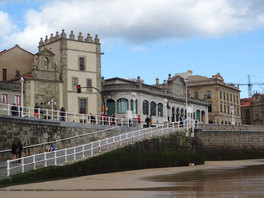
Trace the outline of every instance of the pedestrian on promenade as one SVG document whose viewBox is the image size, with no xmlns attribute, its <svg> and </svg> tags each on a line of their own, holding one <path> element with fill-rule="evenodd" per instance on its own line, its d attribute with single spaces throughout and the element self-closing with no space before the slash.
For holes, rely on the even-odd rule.
<svg viewBox="0 0 264 198">
<path fill-rule="evenodd" d="M 13 160 L 17 158 L 17 144 L 15 140 L 14 140 L 11 147 L 12 160 Z"/>
<path fill-rule="evenodd" d="M 61 107 L 60 112 L 60 121 L 65 121 L 65 119 L 66 111 L 64 107 Z"/>
<path fill-rule="evenodd" d="M 11 107 L 11 112 L 12 116 L 17 116 L 18 112 L 17 111 L 17 105 L 16 107 L 15 102 Z"/>
<path fill-rule="evenodd" d="M 137 118 L 138 122 L 138 127 L 140 127 L 141 119 L 139 114 Z"/>
<path fill-rule="evenodd" d="M 55 149 L 54 143 L 53 145 L 52 143 L 47 151 L 48 152 L 54 151 Z"/>
<path fill-rule="evenodd" d="M 34 110 L 34 117 L 36 117 L 37 119 L 38 115 L 39 107 L 38 103 L 35 103 Z"/>
<path fill-rule="evenodd" d="M 19 141 L 17 145 L 17 149 L 18 157 L 19 158 L 18 163 L 20 163 L 20 159 L 22 156 L 23 145 L 22 144 L 20 140 Z"/>
<path fill-rule="evenodd" d="M 146 117 L 145 121 L 147 125 L 147 129 L 150 125 L 150 119 L 147 115 L 147 119 Z"/>
</svg>

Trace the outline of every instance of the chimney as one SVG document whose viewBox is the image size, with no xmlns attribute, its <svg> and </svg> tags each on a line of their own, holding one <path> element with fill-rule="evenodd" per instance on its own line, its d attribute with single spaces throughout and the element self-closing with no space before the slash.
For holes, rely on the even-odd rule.
<svg viewBox="0 0 264 198">
<path fill-rule="evenodd" d="M 159 85 L 159 78 L 156 78 L 156 85 Z"/>
</svg>

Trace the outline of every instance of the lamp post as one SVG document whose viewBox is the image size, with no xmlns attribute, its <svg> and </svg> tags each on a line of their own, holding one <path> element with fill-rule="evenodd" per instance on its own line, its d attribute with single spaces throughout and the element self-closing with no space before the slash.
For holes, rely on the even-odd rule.
<svg viewBox="0 0 264 198">
<path fill-rule="evenodd" d="M 137 96 L 136 92 L 132 92 L 133 108 L 133 117 L 136 118 L 136 94 Z"/>
<path fill-rule="evenodd" d="M 24 78 L 22 77 L 20 78 L 21 86 L 21 117 L 23 117 L 23 90 L 24 82 Z"/>
<path fill-rule="evenodd" d="M 52 120 L 53 118 L 53 106 L 57 104 L 56 103 L 53 98 L 52 98 L 50 102 L 48 102 L 48 105 L 51 105 L 52 111 Z"/>
<path fill-rule="evenodd" d="M 166 122 L 167 120 L 167 115 L 168 117 L 167 113 L 168 115 L 167 110 L 168 112 L 167 106 L 168 100 L 169 99 L 165 98 L 164 99 L 165 106 L 164 104 L 165 108 L 165 111 L 166 109 L 165 114 L 165 120 L 164 118 L 164 114 L 163 117 L 164 121 L 162 122 Z"/>
<path fill-rule="evenodd" d="M 187 88 L 188 76 L 185 77 L 187 78 L 184 78 L 185 83 L 186 87 L 186 116 L 187 124 L 186 122 L 187 132 L 188 130 L 188 123 L 189 125 L 188 120 L 188 97 Z"/>
</svg>

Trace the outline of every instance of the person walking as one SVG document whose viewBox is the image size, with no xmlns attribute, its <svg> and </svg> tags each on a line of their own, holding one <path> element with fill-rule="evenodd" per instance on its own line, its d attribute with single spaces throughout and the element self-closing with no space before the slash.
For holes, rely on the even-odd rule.
<svg viewBox="0 0 264 198">
<path fill-rule="evenodd" d="M 17 145 L 15 140 L 14 140 L 11 147 L 12 160 L 16 159 L 17 157 Z"/>
<path fill-rule="evenodd" d="M 20 163 L 20 159 L 22 156 L 23 145 L 22 144 L 20 140 L 19 141 L 17 145 L 18 159 L 19 157 L 18 163 Z"/>
<path fill-rule="evenodd" d="M 139 114 L 137 118 L 138 123 L 138 127 L 140 127 L 141 119 Z"/>
<path fill-rule="evenodd" d="M 60 121 L 65 121 L 65 117 L 66 111 L 64 107 L 61 107 L 60 112 Z"/>
<path fill-rule="evenodd" d="M 147 129 L 150 125 L 150 119 L 147 115 L 147 119 L 146 117 L 145 121 L 147 125 Z"/>
</svg>

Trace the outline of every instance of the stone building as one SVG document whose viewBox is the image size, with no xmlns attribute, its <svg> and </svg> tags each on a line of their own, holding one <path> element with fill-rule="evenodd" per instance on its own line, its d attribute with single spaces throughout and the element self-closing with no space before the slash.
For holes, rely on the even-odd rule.
<svg viewBox="0 0 264 198">
<path fill-rule="evenodd" d="M 144 84 L 144 81 L 139 77 L 136 79 L 129 79 L 115 78 L 107 79 L 102 81 L 102 89 L 106 104 L 108 108 L 107 114 L 110 115 L 114 114 L 120 117 L 127 117 L 128 111 L 134 117 L 140 116 L 142 121 L 144 122 L 147 116 L 151 117 L 154 123 L 162 123 L 168 121 L 172 122 L 181 120 L 179 118 L 185 119 L 187 115 L 186 112 L 186 97 L 185 93 L 186 85 L 182 77 L 178 76 L 173 77 L 169 76 L 168 80 L 164 80 L 160 85 L 158 77 L 155 85 L 150 85 Z M 202 122 L 202 116 L 204 122 L 208 124 L 208 106 L 206 102 L 200 99 L 188 97 L 188 105 L 191 109 L 191 113 L 189 110 L 188 118 L 193 118 Z"/>
<path fill-rule="evenodd" d="M 196 75 L 192 75 L 192 71 L 189 71 L 184 74 L 188 82 L 188 92 L 190 96 L 199 99 L 205 99 L 209 105 L 208 109 L 209 117 L 209 123 L 222 124 L 241 124 L 240 100 L 240 90 L 236 87 L 230 84 L 225 83 L 223 77 L 218 73 L 210 78 L 204 76 Z"/>
<path fill-rule="evenodd" d="M 263 125 L 264 123 L 264 94 L 260 95 L 262 94 L 255 93 L 251 98 L 246 98 L 240 99 L 241 110 L 241 114 L 242 124 L 251 125 Z"/>
<path fill-rule="evenodd" d="M 22 60 L 27 60 L 25 64 L 19 64 L 23 61 L 16 61 L 12 66 L 12 70 L 9 72 L 18 70 L 20 75 L 18 76 L 11 75 L 6 78 L 7 80 L 19 83 L 20 76 L 24 76 L 24 106 L 33 108 L 35 103 L 43 103 L 45 108 L 51 108 L 48 104 L 52 99 L 56 102 L 55 109 L 60 109 L 60 107 L 64 106 L 67 112 L 80 113 L 90 113 L 97 114 L 101 112 L 101 95 L 96 89 L 101 90 L 101 50 L 100 41 L 96 34 L 94 40 L 89 33 L 85 39 L 80 32 L 76 39 L 72 30 L 68 38 L 63 29 L 60 35 L 57 31 L 55 34 L 40 40 L 37 53 L 33 55 L 27 52 L 18 46 L 15 46 L 14 49 L 1 52 L 0 58 L 4 52 L 6 59 L 11 62 L 13 56 L 18 56 Z M 77 94 L 77 84 L 83 86 L 82 93 Z M 22 66 L 30 74 L 24 75 L 25 71 L 19 68 Z M 94 87 L 95 89 L 91 88 L 87 89 L 83 87 Z"/>
</svg>

